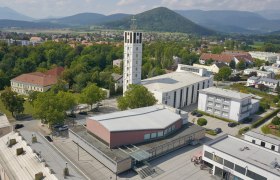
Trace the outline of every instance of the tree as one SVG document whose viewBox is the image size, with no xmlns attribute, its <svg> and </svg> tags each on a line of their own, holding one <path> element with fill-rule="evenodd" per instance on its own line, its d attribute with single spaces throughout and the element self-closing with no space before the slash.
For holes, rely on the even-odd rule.
<svg viewBox="0 0 280 180">
<path fill-rule="evenodd" d="M 236 67 L 238 70 L 242 70 L 246 69 L 246 65 L 245 61 L 242 60 L 238 62 L 236 66 Z"/>
<path fill-rule="evenodd" d="M 216 77 L 214 77 L 216 81 L 221 81 L 228 80 L 232 72 L 231 68 L 226 66 L 224 67 L 222 67 L 219 71 L 215 76 Z"/>
<path fill-rule="evenodd" d="M 6 109 L 11 112 L 13 117 L 15 117 L 19 114 L 23 113 L 24 109 L 24 101 L 23 97 L 19 96 L 16 92 L 11 91 L 11 89 L 9 88 L 5 88 L 4 92 L 1 93 L 1 100 L 3 103 Z"/>
<path fill-rule="evenodd" d="M 280 125 L 280 118 L 277 116 L 275 116 L 272 120 L 272 124 L 276 125 Z"/>
<path fill-rule="evenodd" d="M 34 101 L 37 99 L 38 95 L 40 92 L 36 91 L 33 91 L 29 92 L 28 100 L 33 107 L 34 105 Z"/>
<path fill-rule="evenodd" d="M 207 120 L 204 118 L 200 118 L 197 120 L 197 124 L 200 126 L 204 126 L 207 125 Z"/>
<path fill-rule="evenodd" d="M 100 88 L 95 84 L 89 84 L 87 87 L 82 90 L 80 97 L 80 101 L 81 103 L 85 103 L 91 106 L 91 110 L 92 109 L 92 105 L 96 103 L 101 101 L 101 100 L 105 99 L 106 95 L 106 92 Z"/>
<path fill-rule="evenodd" d="M 57 124 L 61 124 L 63 123 L 66 116 L 66 111 L 70 109 L 71 111 L 76 104 L 76 101 L 74 96 L 72 93 L 68 92 L 61 91 L 57 93 L 53 91 L 48 91 L 50 92 L 43 93 L 39 93 L 37 97 L 34 102 L 34 112 L 33 116 L 36 118 L 40 119 L 45 123 L 47 123 L 51 125 Z"/>
<path fill-rule="evenodd" d="M 231 69 L 235 69 L 236 67 L 236 63 L 233 59 L 229 64 L 229 66 Z"/>
<path fill-rule="evenodd" d="M 154 93 L 149 92 L 147 88 L 141 85 L 129 85 L 128 90 L 125 92 L 124 96 L 117 99 L 118 104 L 118 108 L 122 110 L 125 110 L 129 108 L 132 109 L 150 106 L 154 105 L 157 101 L 153 94 Z"/>
</svg>

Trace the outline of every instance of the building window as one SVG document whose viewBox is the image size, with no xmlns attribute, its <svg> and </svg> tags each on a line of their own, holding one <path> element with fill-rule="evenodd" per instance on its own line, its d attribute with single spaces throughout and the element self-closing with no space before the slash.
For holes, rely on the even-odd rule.
<svg viewBox="0 0 280 180">
<path fill-rule="evenodd" d="M 136 58 L 138 58 L 138 54 L 136 54 Z"/>
<path fill-rule="evenodd" d="M 262 147 L 265 147 L 265 142 L 262 141 L 261 144 Z"/>
<path fill-rule="evenodd" d="M 246 171 L 246 169 L 236 164 L 235 165 L 235 171 L 241 174 L 245 175 Z"/>
<path fill-rule="evenodd" d="M 136 47 L 136 51 L 138 51 L 138 47 Z"/>
<path fill-rule="evenodd" d="M 151 134 L 145 134 L 144 136 L 144 140 L 149 140 L 151 138 L 150 135 Z"/>
<path fill-rule="evenodd" d="M 273 150 L 275 150 L 275 146 L 273 144 L 271 147 L 271 150 L 275 151 Z"/>
<path fill-rule="evenodd" d="M 175 109 L 176 105 L 176 90 L 174 93 L 174 97 L 173 106 Z"/>
<path fill-rule="evenodd" d="M 255 144 L 255 140 L 252 140 L 252 143 Z"/>
<path fill-rule="evenodd" d="M 224 165 L 229 168 L 232 169 L 234 169 L 234 163 L 231 162 L 224 159 Z"/>
<path fill-rule="evenodd" d="M 193 103 L 194 95 L 194 84 L 192 87 L 192 92 L 191 105 Z"/>
<path fill-rule="evenodd" d="M 223 112 L 223 116 L 228 116 L 228 113 L 227 112 Z"/>
<path fill-rule="evenodd" d="M 205 157 L 212 160 L 213 158 L 213 154 L 208 152 L 209 151 L 204 151 L 204 157 Z"/>
<path fill-rule="evenodd" d="M 175 129 L 175 125 L 172 125 L 172 131 L 176 130 Z"/>
<path fill-rule="evenodd" d="M 187 86 L 186 91 L 186 103 L 184 104 L 188 105 L 188 92 L 189 88 Z"/>
<path fill-rule="evenodd" d="M 182 99 L 183 93 L 183 89 L 181 89 L 180 92 L 180 103 L 179 107 L 183 106 L 182 105 Z"/>
<path fill-rule="evenodd" d="M 220 111 L 219 110 L 215 110 L 214 114 L 215 113 L 216 114 L 220 114 Z"/>
<path fill-rule="evenodd" d="M 252 171 L 248 170 L 247 171 L 246 176 L 256 180 L 266 180 L 268 179 Z"/>
<path fill-rule="evenodd" d="M 161 131 L 157 133 L 158 138 L 159 137 L 162 137 L 163 135 L 163 131 Z"/>
<path fill-rule="evenodd" d="M 212 159 L 220 164 L 223 164 L 223 158 L 220 157 L 216 155 L 214 155 L 214 159 Z"/>
<path fill-rule="evenodd" d="M 229 109 L 229 106 L 224 105 L 223 108 L 223 109 L 227 109 L 225 110 Z"/>
<path fill-rule="evenodd" d="M 151 139 L 156 138 L 157 137 L 157 133 L 152 133 L 151 135 Z"/>
<path fill-rule="evenodd" d="M 208 107 L 207 110 L 207 111 L 211 112 L 212 110 L 213 109 Z"/>
<path fill-rule="evenodd" d="M 221 107 L 221 104 L 217 103 L 216 102 L 215 107 Z"/>
</svg>

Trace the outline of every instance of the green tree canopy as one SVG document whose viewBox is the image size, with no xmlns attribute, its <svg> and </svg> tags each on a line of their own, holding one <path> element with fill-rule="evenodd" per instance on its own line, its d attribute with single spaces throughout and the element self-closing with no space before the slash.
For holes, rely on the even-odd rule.
<svg viewBox="0 0 280 180">
<path fill-rule="evenodd" d="M 236 63 L 233 59 L 229 64 L 229 66 L 231 69 L 235 69 L 236 67 Z"/>
<path fill-rule="evenodd" d="M 61 124 L 63 123 L 66 116 L 66 111 L 72 108 L 76 103 L 74 95 L 72 93 L 60 91 L 57 95 L 54 91 L 50 91 L 48 92 L 39 94 L 34 102 L 34 112 L 33 116 L 36 118 L 41 119 L 44 123 L 48 123 L 51 125 L 57 124 Z"/>
<path fill-rule="evenodd" d="M 128 89 L 125 93 L 123 97 L 118 98 L 117 103 L 118 101 L 118 108 L 122 110 L 125 110 L 129 108 L 132 109 L 150 106 L 154 105 L 157 101 L 153 94 L 154 93 L 149 92 L 147 88 L 141 85 L 129 85 Z"/>
<path fill-rule="evenodd" d="M 238 70 L 242 70 L 246 69 L 246 65 L 245 61 L 242 60 L 238 62 L 236 66 L 236 67 Z"/>
<path fill-rule="evenodd" d="M 80 101 L 81 103 L 85 103 L 91 106 L 91 110 L 92 109 L 92 105 L 96 103 L 101 101 L 101 100 L 105 99 L 106 95 L 106 92 L 100 88 L 95 84 L 89 84 L 87 87 L 82 90 L 80 97 Z"/>
<path fill-rule="evenodd" d="M 226 66 L 227 67 L 222 67 L 219 71 L 214 77 L 216 81 L 223 81 L 228 80 L 232 72 L 231 68 Z"/>
<path fill-rule="evenodd" d="M 24 105 L 23 107 L 24 101 L 23 97 L 19 96 L 16 92 L 11 91 L 11 89 L 9 88 L 5 88 L 5 89 L 1 94 L 1 99 L 6 109 L 11 112 L 13 117 L 15 117 L 19 114 L 21 114 L 24 110 Z"/>
</svg>

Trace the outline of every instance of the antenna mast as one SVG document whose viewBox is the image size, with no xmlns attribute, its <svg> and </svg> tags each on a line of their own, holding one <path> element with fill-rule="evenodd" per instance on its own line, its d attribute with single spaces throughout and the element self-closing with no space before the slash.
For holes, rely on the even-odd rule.
<svg viewBox="0 0 280 180">
<path fill-rule="evenodd" d="M 132 23 L 131 28 L 132 31 L 135 31 L 137 27 L 136 22 L 137 19 L 136 19 L 134 15 L 132 19 L 131 18 Z"/>
</svg>

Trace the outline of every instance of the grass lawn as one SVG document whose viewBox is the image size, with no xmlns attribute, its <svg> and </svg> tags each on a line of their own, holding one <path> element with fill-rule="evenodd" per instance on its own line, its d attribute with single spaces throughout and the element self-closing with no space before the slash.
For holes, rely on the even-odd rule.
<svg viewBox="0 0 280 180">
<path fill-rule="evenodd" d="M 264 44 L 264 42 L 255 41 L 253 45 L 251 45 L 251 47 L 257 49 L 261 48 Z"/>
<path fill-rule="evenodd" d="M 280 130 L 278 129 L 272 129 L 268 127 L 271 126 L 275 126 L 272 124 L 268 124 L 263 126 L 262 127 L 261 129 L 264 134 L 270 134 L 280 137 Z M 279 126 L 278 127 L 279 129 Z"/>
<path fill-rule="evenodd" d="M 27 101 L 25 101 L 24 104 L 24 114 L 30 115 L 33 114 L 34 109 L 31 104 Z M 14 120 L 13 116 L 12 118 L 12 113 L 7 110 L 4 106 L 3 102 L 0 100 L 0 112 L 4 113 L 9 118 L 7 119 Z"/>
</svg>

